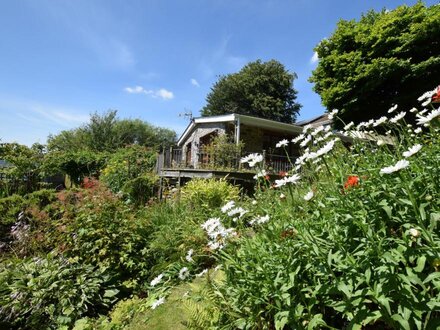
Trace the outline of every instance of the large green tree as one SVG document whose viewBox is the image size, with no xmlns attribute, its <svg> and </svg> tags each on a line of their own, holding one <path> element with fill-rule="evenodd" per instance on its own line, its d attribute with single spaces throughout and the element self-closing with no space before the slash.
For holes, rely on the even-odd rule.
<svg viewBox="0 0 440 330">
<path fill-rule="evenodd" d="M 220 76 L 219 80 L 215 83 L 207 97 L 207 105 L 201 110 L 202 116 L 220 115 L 222 114 L 235 113 L 248 115 L 289 123 L 294 122 L 299 110 L 301 106 L 295 101 L 297 92 L 293 87 L 293 82 L 297 77 L 295 73 L 291 73 L 279 62 L 275 60 L 264 62 L 257 60 L 246 65 L 237 73 Z"/>
<path fill-rule="evenodd" d="M 379 12 L 371 11 L 363 15 L 359 21 L 339 21 L 336 29 L 330 37 L 321 41 L 315 49 L 320 60 L 310 79 L 315 85 L 314 89 L 321 97 L 328 110 L 337 109 L 341 110 L 340 118 L 347 122 L 352 120 L 356 123 L 383 115 L 393 105 L 398 103 L 400 110 L 408 110 L 417 105 L 417 98 L 427 90 L 431 90 L 440 83 L 440 5 L 427 7 L 421 1 L 411 7 L 404 5 L 390 11 L 386 10 Z"/>
</svg>

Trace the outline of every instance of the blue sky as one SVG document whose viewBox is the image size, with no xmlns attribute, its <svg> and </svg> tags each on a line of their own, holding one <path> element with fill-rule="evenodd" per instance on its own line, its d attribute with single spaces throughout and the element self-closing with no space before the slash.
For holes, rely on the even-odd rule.
<svg viewBox="0 0 440 330">
<path fill-rule="evenodd" d="M 305 119 L 324 113 L 319 96 L 312 91 L 312 84 L 306 82 L 316 65 L 313 49 L 320 40 L 332 34 L 339 19 L 358 19 L 362 13 L 372 9 L 392 9 L 402 4 L 412 5 L 417 1 L 267 0 L 24 0 L 17 1 L 7 0 L 0 3 L 0 136 L 2 142 L 17 142 L 30 145 L 34 142 L 45 143 L 48 135 L 79 126 L 87 121 L 90 113 L 117 109 L 119 118 L 140 118 L 154 125 L 174 129 L 179 135 L 189 122 L 178 114 L 189 111 L 198 116 L 212 85 L 220 75 L 239 71 L 242 66 L 251 61 L 277 59 L 289 70 L 298 74 L 293 86 L 298 90 L 298 102 L 303 105 L 299 119 Z M 439 1 L 426 1 L 431 6 Z"/>
</svg>

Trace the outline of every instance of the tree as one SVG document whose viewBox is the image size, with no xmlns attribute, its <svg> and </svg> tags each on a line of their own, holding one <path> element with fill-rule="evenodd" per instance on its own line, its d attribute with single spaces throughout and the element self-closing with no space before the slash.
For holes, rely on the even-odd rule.
<svg viewBox="0 0 440 330">
<path fill-rule="evenodd" d="M 359 21 L 340 21 L 331 37 L 320 42 L 315 49 L 320 62 L 309 80 L 315 84 L 314 89 L 321 97 L 323 103 L 329 111 L 336 108 L 340 110 L 340 118 L 345 122 L 353 121 L 356 123 L 384 115 L 391 106 L 398 104 L 400 109 L 406 111 L 417 105 L 417 98 L 427 90 L 431 90 L 438 85 L 440 73 L 440 6 L 436 5 L 427 8 L 423 3 L 419 2 L 411 7 L 404 5 L 391 11 L 383 10 L 379 12 L 371 11 L 361 17 Z"/>
<path fill-rule="evenodd" d="M 237 73 L 221 76 L 211 89 L 207 97 L 207 105 L 201 110 L 202 116 L 220 115 L 230 113 L 235 113 L 248 115 L 289 123 L 293 123 L 301 106 L 295 102 L 296 98 L 297 92 L 293 87 L 293 82 L 297 77 L 295 73 L 288 72 L 282 64 L 275 60 L 264 62 L 257 60 L 246 65 Z"/>
<path fill-rule="evenodd" d="M 99 152 L 111 152 L 128 145 L 134 144 L 148 147 L 156 150 L 161 146 L 168 146 L 174 144 L 176 137 L 176 133 L 171 130 L 154 126 L 138 119 L 117 119 L 117 110 L 111 110 L 101 115 L 97 113 L 92 114 L 89 123 L 81 127 L 67 131 L 63 131 L 57 135 L 48 137 L 48 149 L 51 151 L 66 151 L 70 152 L 84 150 Z"/>
<path fill-rule="evenodd" d="M 6 196 L 14 193 L 18 193 L 22 194 L 29 193 L 40 188 L 41 172 L 41 165 L 43 161 L 45 149 L 43 145 L 36 143 L 30 148 L 24 145 L 21 145 L 17 143 L 0 143 L 0 159 L 6 161 L 7 166 L 0 168 L 0 196 Z"/>
</svg>

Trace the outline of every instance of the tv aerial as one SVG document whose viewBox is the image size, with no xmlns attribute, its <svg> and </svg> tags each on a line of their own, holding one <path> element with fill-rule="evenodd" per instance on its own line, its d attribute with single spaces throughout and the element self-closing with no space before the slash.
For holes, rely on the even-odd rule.
<svg viewBox="0 0 440 330">
<path fill-rule="evenodd" d="M 191 121 L 193 117 L 192 112 L 191 110 L 185 108 L 183 113 L 179 113 L 179 117 L 184 117 L 184 118 L 189 120 L 190 121 Z"/>
</svg>

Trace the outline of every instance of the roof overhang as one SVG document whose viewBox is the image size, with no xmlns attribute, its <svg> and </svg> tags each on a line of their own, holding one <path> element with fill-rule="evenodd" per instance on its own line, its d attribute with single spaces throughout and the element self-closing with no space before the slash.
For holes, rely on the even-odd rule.
<svg viewBox="0 0 440 330">
<path fill-rule="evenodd" d="M 228 114 L 226 115 L 194 118 L 177 141 L 177 145 L 181 146 L 192 133 L 198 125 L 208 123 L 223 123 L 227 122 L 236 123 L 238 122 L 247 126 L 256 127 L 273 131 L 285 133 L 290 134 L 302 134 L 303 127 L 297 125 L 284 123 L 266 119 L 243 115 L 237 114 Z"/>
</svg>

